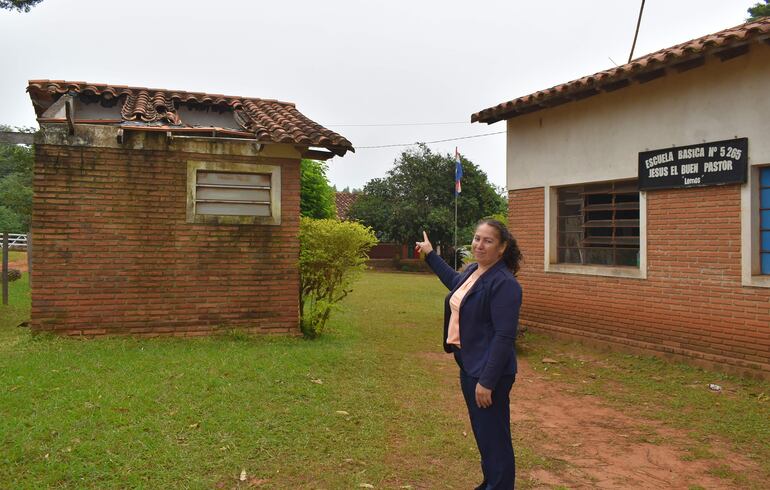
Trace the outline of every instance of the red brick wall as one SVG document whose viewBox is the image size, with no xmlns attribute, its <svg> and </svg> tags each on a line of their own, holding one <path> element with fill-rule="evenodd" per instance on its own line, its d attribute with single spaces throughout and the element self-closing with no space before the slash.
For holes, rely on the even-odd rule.
<svg viewBox="0 0 770 490">
<path fill-rule="evenodd" d="M 169 152 L 37 145 L 35 166 L 33 218 L 32 329 L 71 334 L 202 335 L 219 328 L 238 327 L 257 332 L 298 333 L 298 292 L 299 160 L 269 159 Z M 252 225 L 202 225 L 186 223 L 186 172 L 189 159 L 216 162 L 262 163 L 282 166 L 282 222 L 281 226 Z"/>
<path fill-rule="evenodd" d="M 396 257 L 397 254 L 400 258 L 404 256 L 403 251 L 403 246 L 398 244 L 392 243 L 379 243 L 373 247 L 368 254 L 370 259 L 392 259 Z"/>
<path fill-rule="evenodd" d="M 521 324 L 538 329 L 627 346 L 636 350 L 690 357 L 709 364 L 719 364 L 734 370 L 761 370 L 770 373 L 770 288 L 741 287 L 740 216 L 740 186 L 733 185 L 647 192 L 648 279 L 630 279 L 544 272 L 544 189 L 538 188 L 509 192 L 510 224 L 526 258 L 519 276 L 524 290 L 524 300 Z"/>
</svg>

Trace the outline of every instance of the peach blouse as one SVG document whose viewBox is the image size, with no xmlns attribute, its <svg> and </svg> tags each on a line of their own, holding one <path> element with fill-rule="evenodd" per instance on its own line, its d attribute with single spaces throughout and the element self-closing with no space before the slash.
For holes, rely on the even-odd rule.
<svg viewBox="0 0 770 490">
<path fill-rule="evenodd" d="M 475 271 L 455 292 L 450 298 L 449 304 L 451 313 L 449 321 L 447 339 L 447 344 L 454 345 L 461 347 L 460 338 L 460 313 L 459 309 L 463 299 L 467 293 L 475 283 L 479 276 L 478 271 Z"/>
</svg>

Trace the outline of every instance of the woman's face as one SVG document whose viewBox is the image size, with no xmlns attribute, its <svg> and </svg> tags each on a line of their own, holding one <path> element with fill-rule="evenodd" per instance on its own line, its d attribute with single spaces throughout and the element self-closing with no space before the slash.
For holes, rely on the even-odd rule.
<svg viewBox="0 0 770 490">
<path fill-rule="evenodd" d="M 502 241 L 498 230 L 489 224 L 483 223 L 477 227 L 472 243 L 472 250 L 474 257 L 480 266 L 488 266 L 493 264 L 499 260 L 502 256 L 506 246 Z"/>
</svg>

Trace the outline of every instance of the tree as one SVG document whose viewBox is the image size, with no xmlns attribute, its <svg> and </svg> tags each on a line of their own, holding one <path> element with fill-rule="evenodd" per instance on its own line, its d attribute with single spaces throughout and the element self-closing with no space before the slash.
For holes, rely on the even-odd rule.
<svg viewBox="0 0 770 490">
<path fill-rule="evenodd" d="M 404 151 L 384 178 L 374 179 L 367 183 L 360 196 L 353 205 L 350 216 L 373 228 L 380 240 L 410 243 L 421 236 L 422 229 L 427 231 L 433 243 L 442 246 L 442 255 L 449 257 L 453 254 L 454 231 L 454 183 L 455 161 L 453 155 L 433 153 L 425 144 L 420 144 L 417 148 Z M 486 174 L 470 161 L 461 156 L 463 170 L 462 191 L 458 199 L 458 245 L 470 242 L 474 225 L 480 218 L 495 214 L 506 214 L 506 202 L 499 189 L 489 182 Z"/>
<path fill-rule="evenodd" d="M 22 224 L 17 214 L 6 207 L 0 204 L 0 232 L 17 232 L 22 229 Z"/>
<path fill-rule="evenodd" d="M 33 152 L 32 147 L 21 145 L 0 144 L 0 227 L 0 231 L 19 232 L 28 231 L 31 217 L 32 199 L 32 190 Z M 23 132 L 33 132 L 32 128 L 15 128 Z M 0 125 L 0 130 L 11 130 L 12 128 Z"/>
<path fill-rule="evenodd" d="M 760 18 L 770 16 L 770 0 L 764 0 L 764 4 L 761 2 L 756 3 L 753 7 L 748 8 L 747 12 L 749 13 L 750 17 L 747 18 L 748 21 L 752 21 L 760 19 Z"/>
<path fill-rule="evenodd" d="M 42 2 L 44 0 L 0 0 L 0 9 L 11 10 L 15 10 L 19 12 L 29 12 L 32 7 Z"/>
<path fill-rule="evenodd" d="M 15 225 L 17 229 L 7 229 L 1 231 L 25 232 L 29 230 L 32 207 L 32 191 L 30 179 L 26 175 L 19 173 L 13 173 L 0 180 L 0 207 L 6 210 L 10 213 L 16 216 Z"/>
<path fill-rule="evenodd" d="M 301 162 L 300 177 L 301 187 L 301 198 L 300 202 L 301 212 L 301 216 L 319 219 L 334 218 L 336 214 L 335 197 L 334 189 L 330 185 L 326 175 L 327 167 L 325 163 L 317 161 L 303 159 Z"/>
</svg>

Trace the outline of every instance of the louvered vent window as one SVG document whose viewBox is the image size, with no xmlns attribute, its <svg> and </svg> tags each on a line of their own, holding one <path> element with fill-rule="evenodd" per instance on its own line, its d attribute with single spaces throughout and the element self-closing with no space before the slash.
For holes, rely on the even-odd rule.
<svg viewBox="0 0 770 490">
<path fill-rule="evenodd" d="M 638 266 L 640 245 L 639 194 L 636 180 L 598 184 L 571 186 L 558 189 L 558 219 L 557 238 L 558 262 L 563 263 L 620 266 Z"/>
<path fill-rule="evenodd" d="M 281 225 L 281 167 L 277 165 L 225 162 L 187 161 L 187 199 L 186 212 L 187 222 L 216 225 Z"/>
<path fill-rule="evenodd" d="M 230 216 L 255 216 L 266 217 L 271 215 L 271 178 L 269 174 L 234 173 L 202 171 L 197 172 L 195 202 L 196 214 L 201 215 Z"/>
</svg>

